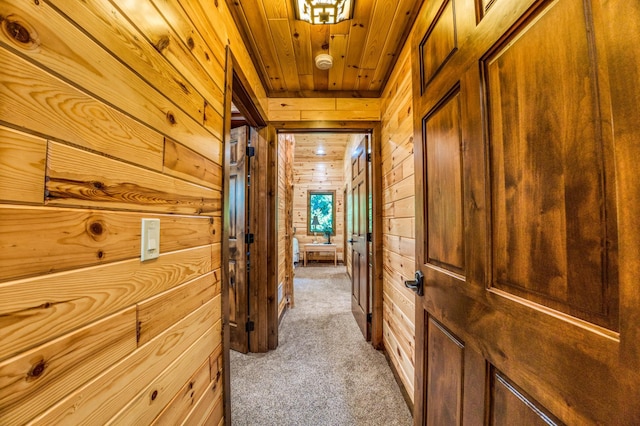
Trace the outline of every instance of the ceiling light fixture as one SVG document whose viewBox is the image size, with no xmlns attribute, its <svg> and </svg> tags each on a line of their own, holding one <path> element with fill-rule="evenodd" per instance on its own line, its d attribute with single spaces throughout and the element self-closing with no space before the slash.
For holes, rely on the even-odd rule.
<svg viewBox="0 0 640 426">
<path fill-rule="evenodd" d="M 353 10 L 353 0 L 294 0 L 294 7 L 296 15 L 296 19 L 306 21 L 312 24 L 334 24 L 352 18 Z"/>
<path fill-rule="evenodd" d="M 326 70 L 330 69 L 333 65 L 333 58 L 332 56 L 328 54 L 322 53 L 323 54 L 318 54 L 315 58 L 315 63 L 317 68 L 321 70 Z"/>
</svg>

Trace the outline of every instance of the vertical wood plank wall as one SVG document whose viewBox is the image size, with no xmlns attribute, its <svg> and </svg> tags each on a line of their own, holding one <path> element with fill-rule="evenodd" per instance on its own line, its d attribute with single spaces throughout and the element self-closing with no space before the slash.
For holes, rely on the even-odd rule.
<svg viewBox="0 0 640 426">
<path fill-rule="evenodd" d="M 343 236 L 341 231 L 343 227 L 343 197 L 344 179 L 341 161 L 329 161 L 299 162 L 294 160 L 293 170 L 294 186 L 293 217 L 293 225 L 296 229 L 295 235 L 301 246 L 314 240 L 314 234 L 307 234 L 307 206 L 309 190 L 335 190 L 335 198 L 336 210 L 335 214 L 336 226 L 336 235 L 331 237 L 331 241 L 336 244 L 338 261 L 343 260 Z M 333 261 L 333 254 L 313 253 L 307 259 L 324 259 Z M 315 238 L 319 242 L 326 242 L 326 237 L 321 233 L 317 233 Z"/>
<path fill-rule="evenodd" d="M 226 43 L 231 46 L 265 111 L 266 96 L 224 2 L 163 0 L 69 2 L 65 0 L 0 0 L 0 221 L 0 424 L 67 424 L 115 422 L 125 424 L 223 423 L 221 341 L 221 215 L 223 104 Z M 160 218 L 160 258 L 140 263 L 141 218 Z"/>
<path fill-rule="evenodd" d="M 415 266 L 415 201 L 412 104 L 411 63 L 409 43 L 402 51 L 382 96 L 382 157 L 383 263 L 384 268 L 383 283 L 383 342 L 389 357 L 409 396 L 413 400 L 414 380 L 415 326 L 415 301 L 413 292 L 405 288 L 404 281 L 413 277 Z"/>
</svg>

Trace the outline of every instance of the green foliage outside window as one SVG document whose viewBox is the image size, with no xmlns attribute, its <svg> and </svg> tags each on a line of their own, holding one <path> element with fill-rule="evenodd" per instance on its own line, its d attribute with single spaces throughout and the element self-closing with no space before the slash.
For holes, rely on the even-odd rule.
<svg viewBox="0 0 640 426">
<path fill-rule="evenodd" d="M 320 233 L 335 235 L 335 228 L 334 224 L 335 220 L 335 191 L 309 191 L 308 196 L 308 230 L 309 234 Z"/>
</svg>

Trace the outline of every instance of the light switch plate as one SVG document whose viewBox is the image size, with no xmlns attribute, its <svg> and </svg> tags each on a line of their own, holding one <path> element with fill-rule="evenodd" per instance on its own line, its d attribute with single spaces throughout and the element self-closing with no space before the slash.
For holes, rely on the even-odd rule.
<svg viewBox="0 0 640 426">
<path fill-rule="evenodd" d="M 160 219 L 142 219 L 141 236 L 141 261 L 144 261 L 157 258 L 160 253 L 160 245 L 159 241 L 160 233 Z"/>
</svg>

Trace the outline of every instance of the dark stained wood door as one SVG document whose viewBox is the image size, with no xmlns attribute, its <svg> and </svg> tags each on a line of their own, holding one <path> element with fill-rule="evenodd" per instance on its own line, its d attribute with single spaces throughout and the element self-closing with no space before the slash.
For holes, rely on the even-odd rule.
<svg viewBox="0 0 640 426">
<path fill-rule="evenodd" d="M 247 265 L 248 259 L 248 246 L 245 242 L 245 236 L 247 231 L 249 200 L 247 186 L 248 160 L 246 155 L 249 127 L 244 126 L 231 129 L 229 172 L 229 262 L 228 266 L 229 288 L 229 316 L 231 349 L 244 353 L 248 353 L 248 337 L 247 324 L 249 312 L 249 297 Z"/>
<path fill-rule="evenodd" d="M 369 269 L 367 236 L 368 230 L 368 173 L 367 150 L 367 138 L 364 137 L 351 159 L 351 174 L 352 178 L 351 187 L 352 217 L 352 234 L 350 239 L 352 258 L 352 269 L 351 273 L 352 283 L 352 312 L 365 338 L 370 341 L 371 332 L 368 317 L 370 310 Z"/>
<path fill-rule="evenodd" d="M 416 183 L 416 264 L 425 276 L 424 296 L 416 298 L 416 340 L 415 425 L 484 424 L 513 425 L 556 424 L 640 424 L 640 221 L 640 181 L 637 162 L 640 157 L 638 109 L 640 105 L 639 3 L 590 0 L 476 0 L 440 0 L 425 2 L 413 40 Z"/>
</svg>

